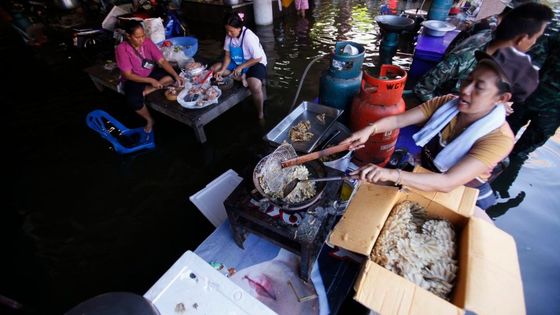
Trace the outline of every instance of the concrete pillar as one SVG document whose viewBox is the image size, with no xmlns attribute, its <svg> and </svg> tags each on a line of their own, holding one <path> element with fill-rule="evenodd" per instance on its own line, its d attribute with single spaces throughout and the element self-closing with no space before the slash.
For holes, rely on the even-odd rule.
<svg viewBox="0 0 560 315">
<path fill-rule="evenodd" d="M 271 0 L 254 0 L 253 3 L 254 14 L 255 24 L 258 25 L 269 25 L 273 23 L 273 17 L 272 4 Z"/>
</svg>

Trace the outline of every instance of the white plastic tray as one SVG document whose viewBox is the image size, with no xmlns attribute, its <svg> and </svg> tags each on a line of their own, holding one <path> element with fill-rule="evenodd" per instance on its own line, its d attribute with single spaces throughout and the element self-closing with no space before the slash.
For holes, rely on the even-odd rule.
<svg viewBox="0 0 560 315">
<path fill-rule="evenodd" d="M 143 296 L 152 302 L 161 314 L 235 314 L 268 315 L 276 314 L 265 305 L 230 280 L 193 252 L 188 250 Z"/>
</svg>

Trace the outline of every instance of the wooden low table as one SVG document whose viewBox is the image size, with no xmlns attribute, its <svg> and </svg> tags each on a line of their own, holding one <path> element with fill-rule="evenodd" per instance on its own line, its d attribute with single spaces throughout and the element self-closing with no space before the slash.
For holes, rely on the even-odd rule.
<svg viewBox="0 0 560 315">
<path fill-rule="evenodd" d="M 151 108 L 193 128 L 197 139 L 201 144 L 207 141 L 206 135 L 203 127 L 229 109 L 241 102 L 251 94 L 250 90 L 242 86 L 239 82 L 235 82 L 234 86 L 230 89 L 223 91 L 218 103 L 199 109 L 189 109 L 183 108 L 177 101 L 170 101 L 165 98 L 163 90 L 156 91 L 150 94 L 146 97 L 146 105 Z"/>
<path fill-rule="evenodd" d="M 218 103 L 199 109 L 189 109 L 183 108 L 177 101 L 170 101 L 165 98 L 163 89 L 156 91 L 146 96 L 146 105 L 154 110 L 164 114 L 194 129 L 196 139 L 201 143 L 205 143 L 207 139 L 204 129 L 204 126 L 234 106 L 238 104 L 251 95 L 251 92 L 236 81 L 231 89 L 223 91 Z M 119 69 L 106 70 L 103 65 L 95 65 L 85 69 L 95 86 L 101 91 L 106 88 L 122 93 L 117 87 L 119 80 Z M 263 84 L 263 93 L 266 100 L 266 88 Z"/>
<path fill-rule="evenodd" d="M 119 69 L 115 67 L 114 69 L 110 70 L 105 69 L 103 64 L 97 64 L 84 69 L 98 90 L 101 91 L 105 88 L 108 88 L 114 91 L 119 93 L 124 94 L 124 92 L 118 90 L 119 77 L 120 77 Z"/>
</svg>

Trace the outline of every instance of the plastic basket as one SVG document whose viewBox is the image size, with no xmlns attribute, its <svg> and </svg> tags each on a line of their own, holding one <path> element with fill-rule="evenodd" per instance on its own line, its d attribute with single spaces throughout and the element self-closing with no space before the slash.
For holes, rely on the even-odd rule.
<svg viewBox="0 0 560 315">
<path fill-rule="evenodd" d="M 184 52 L 186 56 L 192 58 L 196 53 L 198 49 L 198 42 L 197 38 L 190 36 L 184 36 L 182 37 L 175 37 L 167 39 L 159 43 L 158 42 L 158 47 L 162 45 L 164 41 L 168 41 L 170 42 L 175 46 L 181 46 L 185 47 Z"/>
<path fill-rule="evenodd" d="M 151 149 L 155 148 L 154 135 L 153 131 L 147 134 L 142 127 L 138 128 L 130 129 L 127 128 L 112 116 L 101 110 L 94 110 L 87 115 L 86 120 L 88 127 L 100 134 L 105 139 L 111 143 L 115 151 L 120 154 L 126 154 L 145 149 Z"/>
</svg>

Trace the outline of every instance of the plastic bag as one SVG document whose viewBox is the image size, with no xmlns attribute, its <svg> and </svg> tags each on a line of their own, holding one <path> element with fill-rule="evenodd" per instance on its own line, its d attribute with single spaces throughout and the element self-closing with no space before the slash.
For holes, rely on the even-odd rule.
<svg viewBox="0 0 560 315">
<path fill-rule="evenodd" d="M 176 62 L 179 67 L 183 67 L 187 62 L 191 61 L 192 58 L 186 56 L 184 50 L 184 46 L 174 45 L 172 46 L 163 46 L 162 45 L 161 50 L 165 59 L 170 62 Z"/>
<path fill-rule="evenodd" d="M 149 18 L 144 20 L 144 27 L 146 36 L 150 38 L 154 43 L 158 43 L 163 41 L 164 39 L 165 41 L 165 29 L 163 25 L 163 22 L 161 18 Z"/>
</svg>

